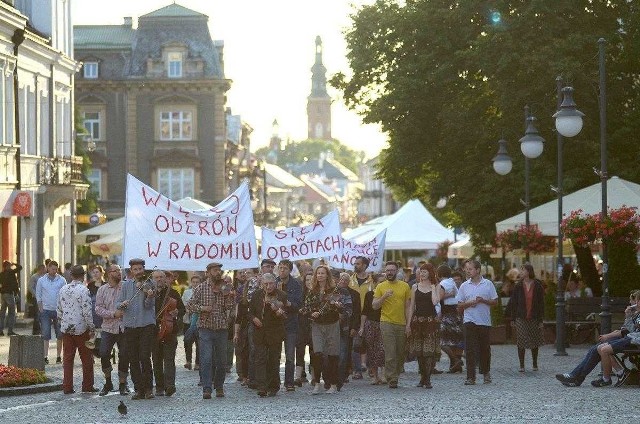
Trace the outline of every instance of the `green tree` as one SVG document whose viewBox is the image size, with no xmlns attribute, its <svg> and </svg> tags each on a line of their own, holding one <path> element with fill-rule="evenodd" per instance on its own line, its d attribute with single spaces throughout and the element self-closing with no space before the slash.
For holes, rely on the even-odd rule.
<svg viewBox="0 0 640 424">
<path fill-rule="evenodd" d="M 639 7 L 636 2 L 579 0 L 553 2 L 540 0 L 512 1 L 380 0 L 353 11 L 351 28 L 346 31 L 350 77 L 338 73 L 331 83 L 342 91 L 348 106 L 362 114 L 365 122 L 380 124 L 389 135 L 390 144 L 381 157 L 380 175 L 401 201 L 417 196 L 429 205 L 446 196 L 450 199 L 445 208 L 434 213 L 449 223 L 463 223 L 478 244 L 492 240 L 496 222 L 522 210 L 520 200 L 524 191 L 524 160 L 516 141 L 524 134 L 523 107 L 529 103 L 533 114 L 539 118 L 538 129 L 547 142 L 542 156 L 531 161 L 531 204 L 536 205 L 555 197 L 548 187 L 556 182 L 557 145 L 551 116 L 556 110 L 556 76 L 563 75 L 565 83 L 573 85 L 579 109 L 586 114 L 584 129 L 578 136 L 564 141 L 564 189 L 567 193 L 597 182 L 591 168 L 599 165 L 598 76 L 597 39 L 607 38 L 609 174 L 639 180 L 640 169 L 635 165 L 640 149 L 633 136 L 639 129 L 640 62 L 636 59 L 640 49 Z M 491 162 L 502 134 L 506 135 L 514 167 L 508 176 L 499 176 L 492 169 Z"/>
<path fill-rule="evenodd" d="M 331 151 L 334 155 L 334 159 L 355 173 L 358 174 L 358 162 L 363 152 L 358 152 L 348 147 L 335 139 L 330 140 L 310 139 L 297 142 L 292 141 L 287 143 L 284 150 L 277 152 L 277 165 L 287 170 L 287 165 L 301 163 L 307 160 L 317 160 L 322 152 L 326 152 Z M 256 156 L 261 157 L 269 157 L 269 147 L 264 147 L 256 150 Z"/>
</svg>

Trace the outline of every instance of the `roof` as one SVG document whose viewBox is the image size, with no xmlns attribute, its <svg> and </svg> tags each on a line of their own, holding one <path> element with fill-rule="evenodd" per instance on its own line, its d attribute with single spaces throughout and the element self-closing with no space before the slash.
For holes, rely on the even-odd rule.
<svg viewBox="0 0 640 424">
<path fill-rule="evenodd" d="M 601 190 L 601 183 L 599 182 L 585 188 L 563 196 L 563 213 L 566 217 L 571 211 L 581 210 L 586 214 L 598 214 L 602 211 Z M 640 207 L 640 185 L 614 176 L 607 181 L 607 203 L 609 208 L 619 208 L 623 206 Z M 552 236 L 558 236 L 558 201 L 556 199 L 530 210 L 530 225 L 537 225 L 542 234 Z M 496 223 L 497 232 L 513 229 L 525 224 L 525 212 L 516 215 Z"/>
<path fill-rule="evenodd" d="M 287 188 L 304 187 L 305 183 L 280 167 L 273 164 L 265 163 L 265 168 L 267 175 L 267 184 L 277 186 L 281 188 Z"/>
<path fill-rule="evenodd" d="M 300 178 L 305 184 L 307 188 L 311 193 L 311 194 L 315 195 L 315 199 L 307 195 L 305 200 L 307 203 L 311 201 L 316 201 L 333 202 L 338 200 L 334 191 L 328 186 L 306 175 L 302 175 Z"/>
<path fill-rule="evenodd" d="M 360 181 L 359 180 L 358 176 L 352 171 L 333 158 L 325 158 L 323 159 L 306 161 L 300 164 L 296 164 L 291 167 L 292 172 L 297 175 L 316 175 L 323 176 L 328 179 L 345 179 L 354 182 Z"/>
<path fill-rule="evenodd" d="M 141 16 L 141 18 L 166 17 L 197 17 L 208 16 L 174 3 L 169 5 L 149 13 Z"/>
<path fill-rule="evenodd" d="M 131 49 L 133 39 L 135 32 L 130 25 L 74 25 L 74 49 L 81 49 L 108 50 L 115 49 Z"/>
</svg>

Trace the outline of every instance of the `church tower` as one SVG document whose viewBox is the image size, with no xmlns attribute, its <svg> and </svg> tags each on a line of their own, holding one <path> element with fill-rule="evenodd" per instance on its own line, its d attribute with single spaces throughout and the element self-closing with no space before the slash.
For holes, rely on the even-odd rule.
<svg viewBox="0 0 640 424">
<path fill-rule="evenodd" d="M 307 112 L 308 116 L 308 139 L 314 139 L 331 140 L 331 100 L 327 92 L 327 87 L 326 69 L 322 62 L 322 42 L 320 36 L 317 36 L 315 42 L 315 63 L 311 69 L 312 73 L 312 86 L 311 93 L 308 98 Z"/>
</svg>

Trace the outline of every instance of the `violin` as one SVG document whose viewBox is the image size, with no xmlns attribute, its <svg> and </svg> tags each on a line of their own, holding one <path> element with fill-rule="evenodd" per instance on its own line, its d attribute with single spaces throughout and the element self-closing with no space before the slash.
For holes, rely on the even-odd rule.
<svg viewBox="0 0 640 424">
<path fill-rule="evenodd" d="M 164 343 L 173 332 L 175 323 L 174 322 L 176 314 L 172 311 L 177 311 L 177 300 L 171 297 L 169 297 L 170 287 L 167 287 L 167 291 L 163 300 L 163 306 L 155 318 L 157 322 L 159 319 L 157 340 Z"/>
</svg>

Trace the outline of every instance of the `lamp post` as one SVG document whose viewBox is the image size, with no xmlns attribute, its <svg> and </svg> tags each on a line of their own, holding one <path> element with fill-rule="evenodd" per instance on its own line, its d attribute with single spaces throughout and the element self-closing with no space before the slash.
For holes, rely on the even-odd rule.
<svg viewBox="0 0 640 424">
<path fill-rule="evenodd" d="M 608 172 L 607 169 L 607 150 L 606 127 L 606 80 L 605 57 L 605 47 L 606 41 L 603 37 L 598 40 L 599 50 L 599 82 L 600 96 L 599 107 L 600 131 L 601 168 L 598 174 L 601 180 L 602 211 L 602 220 L 606 219 L 608 212 L 607 189 Z M 600 318 L 601 316 L 601 334 L 608 334 L 611 330 L 611 317 L 609 299 L 608 270 L 608 238 L 603 235 L 602 240 L 602 259 L 603 263 L 602 284 L 603 291 Z"/>
<path fill-rule="evenodd" d="M 266 228 L 267 224 L 268 215 L 267 202 L 267 177 L 266 160 L 262 160 L 261 164 L 263 181 L 263 224 Z"/>
<path fill-rule="evenodd" d="M 553 189 L 557 192 L 558 202 L 558 240 L 557 279 L 558 281 L 556 295 L 556 351 L 555 356 L 566 356 L 565 345 L 565 305 L 563 281 L 562 277 L 564 260 L 563 255 L 563 235 L 561 225 L 563 215 L 562 204 L 563 190 L 562 186 L 563 180 L 563 137 L 572 137 L 576 135 L 581 131 L 583 122 L 581 118 L 585 115 L 577 110 L 575 102 L 573 100 L 573 87 L 568 87 L 562 88 L 562 77 L 558 76 L 556 80 L 558 110 L 554 115 L 557 134 L 558 155 L 557 160 L 558 174 L 557 187 Z"/>
<path fill-rule="evenodd" d="M 525 225 L 528 230 L 530 223 L 530 213 L 529 215 L 530 203 L 529 196 L 530 192 L 529 171 L 529 159 L 533 159 L 540 156 L 544 147 L 544 140 L 539 134 L 535 126 L 535 122 L 536 118 L 530 115 L 528 106 L 525 106 L 525 135 L 519 140 L 520 144 L 521 150 L 525 158 L 525 200 L 521 201 L 525 208 Z M 494 170 L 500 175 L 506 175 L 512 170 L 512 162 L 506 150 L 506 140 L 502 139 L 499 142 L 499 150 L 493 161 Z M 529 252 L 526 250 L 525 259 L 528 262 L 530 258 Z"/>
</svg>

